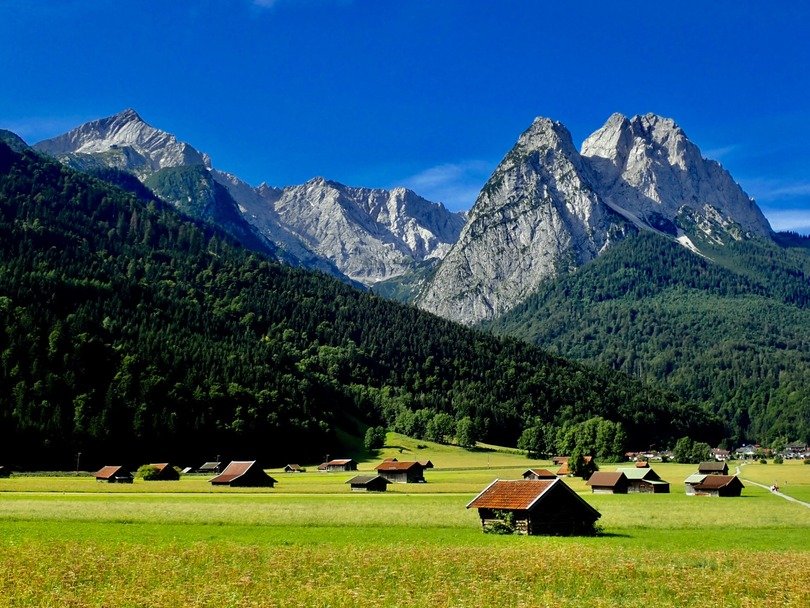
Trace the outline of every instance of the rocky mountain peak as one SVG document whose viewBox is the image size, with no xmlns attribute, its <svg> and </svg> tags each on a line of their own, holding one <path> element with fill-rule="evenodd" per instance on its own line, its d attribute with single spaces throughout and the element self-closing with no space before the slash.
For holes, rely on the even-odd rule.
<svg viewBox="0 0 810 608">
<path fill-rule="evenodd" d="M 199 165 L 210 167 L 210 159 L 186 143 L 178 141 L 174 135 L 155 128 L 146 123 L 135 110 L 128 108 L 114 115 L 87 123 L 60 136 L 40 142 L 34 146 L 38 150 L 67 160 L 84 155 L 93 155 L 98 163 L 130 171 L 142 177 L 168 167 Z M 83 164 L 80 157 L 75 164 Z"/>
</svg>

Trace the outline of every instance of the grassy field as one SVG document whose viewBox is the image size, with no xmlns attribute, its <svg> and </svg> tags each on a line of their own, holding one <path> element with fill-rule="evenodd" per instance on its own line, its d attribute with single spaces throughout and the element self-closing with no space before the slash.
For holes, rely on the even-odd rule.
<svg viewBox="0 0 810 608">
<path fill-rule="evenodd" d="M 418 451 L 401 437 L 388 437 L 393 446 L 382 453 L 403 459 L 432 459 L 438 468 L 426 472 L 427 484 L 397 485 L 384 495 L 352 494 L 345 483 L 349 473 L 271 474 L 281 481 L 275 490 L 212 490 L 204 477 L 188 477 L 178 482 L 142 482 L 126 486 L 99 484 L 89 477 L 15 477 L 0 480 L 0 606 L 136 607 L 307 606 L 331 607 L 486 606 L 803 606 L 810 604 L 810 510 L 755 487 L 746 487 L 741 498 L 723 499 L 685 496 L 681 482 L 695 467 L 669 464 L 654 467 L 673 486 L 671 495 L 591 495 L 581 480 L 565 480 L 602 513 L 603 535 L 592 539 L 482 535 L 476 513 L 463 508 L 494 477 L 515 478 L 528 467 L 551 465 L 499 450 L 470 452 L 431 444 Z M 779 469 L 790 488 L 801 494 L 810 488 L 810 468 L 790 463 Z M 778 465 L 745 465 L 742 476 L 773 483 L 768 476 Z M 369 471 L 376 462 L 368 461 L 360 467 Z"/>
</svg>

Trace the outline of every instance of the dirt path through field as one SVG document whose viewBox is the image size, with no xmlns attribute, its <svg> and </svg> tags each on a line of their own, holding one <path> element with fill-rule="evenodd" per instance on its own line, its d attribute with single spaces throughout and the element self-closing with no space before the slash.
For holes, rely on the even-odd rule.
<svg viewBox="0 0 810 608">
<path fill-rule="evenodd" d="M 807 508 L 810 508 L 810 503 L 805 502 L 777 491 L 772 491 L 770 487 L 766 485 L 746 479 L 742 478 L 740 479 L 747 484 L 752 484 L 767 490 L 771 491 L 771 493 L 784 499 L 801 505 Z M 739 477 L 741 474 L 741 467 L 737 465 L 736 469 L 736 473 Z"/>
</svg>

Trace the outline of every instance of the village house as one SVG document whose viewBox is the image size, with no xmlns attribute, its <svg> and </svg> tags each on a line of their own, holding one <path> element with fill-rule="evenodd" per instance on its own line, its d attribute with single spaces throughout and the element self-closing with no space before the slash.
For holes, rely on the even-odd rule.
<svg viewBox="0 0 810 608">
<path fill-rule="evenodd" d="M 231 487 L 273 487 L 277 480 L 268 475 L 257 463 L 257 461 L 234 461 L 226 466 L 222 473 L 213 479 L 209 480 L 212 485 L 227 485 Z"/>
<path fill-rule="evenodd" d="M 627 494 L 628 490 L 628 478 L 621 472 L 605 472 L 597 471 L 592 474 L 586 483 L 586 485 L 590 486 L 593 493 Z"/>
<path fill-rule="evenodd" d="M 121 466 L 105 466 L 94 474 L 97 481 L 101 481 L 109 483 L 133 483 L 133 477 L 127 469 Z"/>
<path fill-rule="evenodd" d="M 617 471 L 623 473 L 628 481 L 628 492 L 633 493 L 670 493 L 670 486 L 669 482 L 663 481 L 657 473 L 651 468 L 618 468 Z"/>
<path fill-rule="evenodd" d="M 709 475 L 728 475 L 728 466 L 725 462 L 715 461 L 709 461 L 707 462 L 701 462 L 698 467 L 698 473 Z"/>
<path fill-rule="evenodd" d="M 287 464 L 282 471 L 285 473 L 301 473 L 305 472 L 303 468 L 298 464 Z"/>
<path fill-rule="evenodd" d="M 155 464 L 150 464 L 149 467 L 153 467 L 157 470 L 154 475 L 149 477 L 148 479 L 144 478 L 147 481 L 174 481 L 180 479 L 180 475 L 175 468 L 170 465 L 170 463 L 159 463 Z"/>
<path fill-rule="evenodd" d="M 719 448 L 715 448 L 710 451 L 712 455 L 716 461 L 725 461 L 729 460 L 731 456 L 731 451 Z"/>
<path fill-rule="evenodd" d="M 544 468 L 539 469 L 530 469 L 526 470 L 523 474 L 523 479 L 556 479 L 556 474 Z"/>
<path fill-rule="evenodd" d="M 810 449 L 806 443 L 801 441 L 795 441 L 787 444 L 784 454 L 786 458 L 795 459 L 800 459 L 810 457 Z"/>
<path fill-rule="evenodd" d="M 351 471 L 356 471 L 358 463 L 352 459 L 334 459 L 329 461 L 325 462 L 318 466 L 318 470 L 322 472 Z"/>
<path fill-rule="evenodd" d="M 685 480 L 685 491 L 687 495 L 727 497 L 737 497 L 741 495 L 741 491 L 745 487 L 736 475 L 707 475 L 698 473 L 690 476 Z"/>
<path fill-rule="evenodd" d="M 387 479 L 379 475 L 372 476 L 357 476 L 345 482 L 350 485 L 352 491 L 383 492 L 387 490 L 387 487 L 391 482 Z"/>
<path fill-rule="evenodd" d="M 383 462 L 374 468 L 379 475 L 394 483 L 416 483 L 425 482 L 424 475 L 424 468 L 422 464 L 418 462 L 399 461 L 397 462 Z"/>
<path fill-rule="evenodd" d="M 496 479 L 468 504 L 467 508 L 477 508 L 484 531 L 502 521 L 502 517 L 506 514 L 513 518 L 516 532 L 531 535 L 564 535 L 593 534 L 595 522 L 601 515 L 583 499 L 560 479 L 548 480 L 500 480 Z"/>
</svg>

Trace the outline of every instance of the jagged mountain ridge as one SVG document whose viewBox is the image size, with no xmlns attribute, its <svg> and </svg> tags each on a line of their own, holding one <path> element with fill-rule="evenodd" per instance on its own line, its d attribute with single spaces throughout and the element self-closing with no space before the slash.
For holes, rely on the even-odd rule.
<svg viewBox="0 0 810 608">
<path fill-rule="evenodd" d="M 153 186 L 164 181 L 153 176 L 181 167 L 200 167 L 209 172 L 212 180 L 227 190 L 230 199 L 212 196 L 213 184 L 207 184 L 206 201 L 196 201 L 202 189 L 190 180 L 188 193 L 178 192 L 176 178 L 168 199 L 182 209 L 203 210 L 200 219 L 228 218 L 229 232 L 237 238 L 251 231 L 249 242 L 262 241 L 284 262 L 319 270 L 367 285 L 405 274 L 414 264 L 442 257 L 456 240 L 465 220 L 464 214 L 452 213 L 440 204 L 430 202 L 403 188 L 390 190 L 349 187 L 319 178 L 299 186 L 273 188 L 263 184 L 256 189 L 233 175 L 212 168 L 210 158 L 172 135 L 149 126 L 134 110 L 128 109 L 116 115 L 88 123 L 63 135 L 37 144 L 36 149 L 55 156 L 77 168 L 113 167 L 130 171 Z M 247 231 L 233 216 L 236 208 L 252 229 Z M 211 204 L 228 207 L 217 212 Z"/>
<path fill-rule="evenodd" d="M 667 235 L 698 254 L 737 239 L 771 238 L 773 232 L 759 209 L 718 163 L 706 159 L 673 120 L 650 114 L 629 119 L 614 113 L 606 124 L 584 142 L 581 153 L 574 148 L 570 135 L 563 125 L 545 118 L 537 118 L 495 170 L 470 211 L 468 225 L 416 299 L 418 306 L 450 319 L 469 324 L 495 318 L 525 300 L 543 282 L 579 268 L 605 251 L 614 242 L 639 228 Z"/>
</svg>

